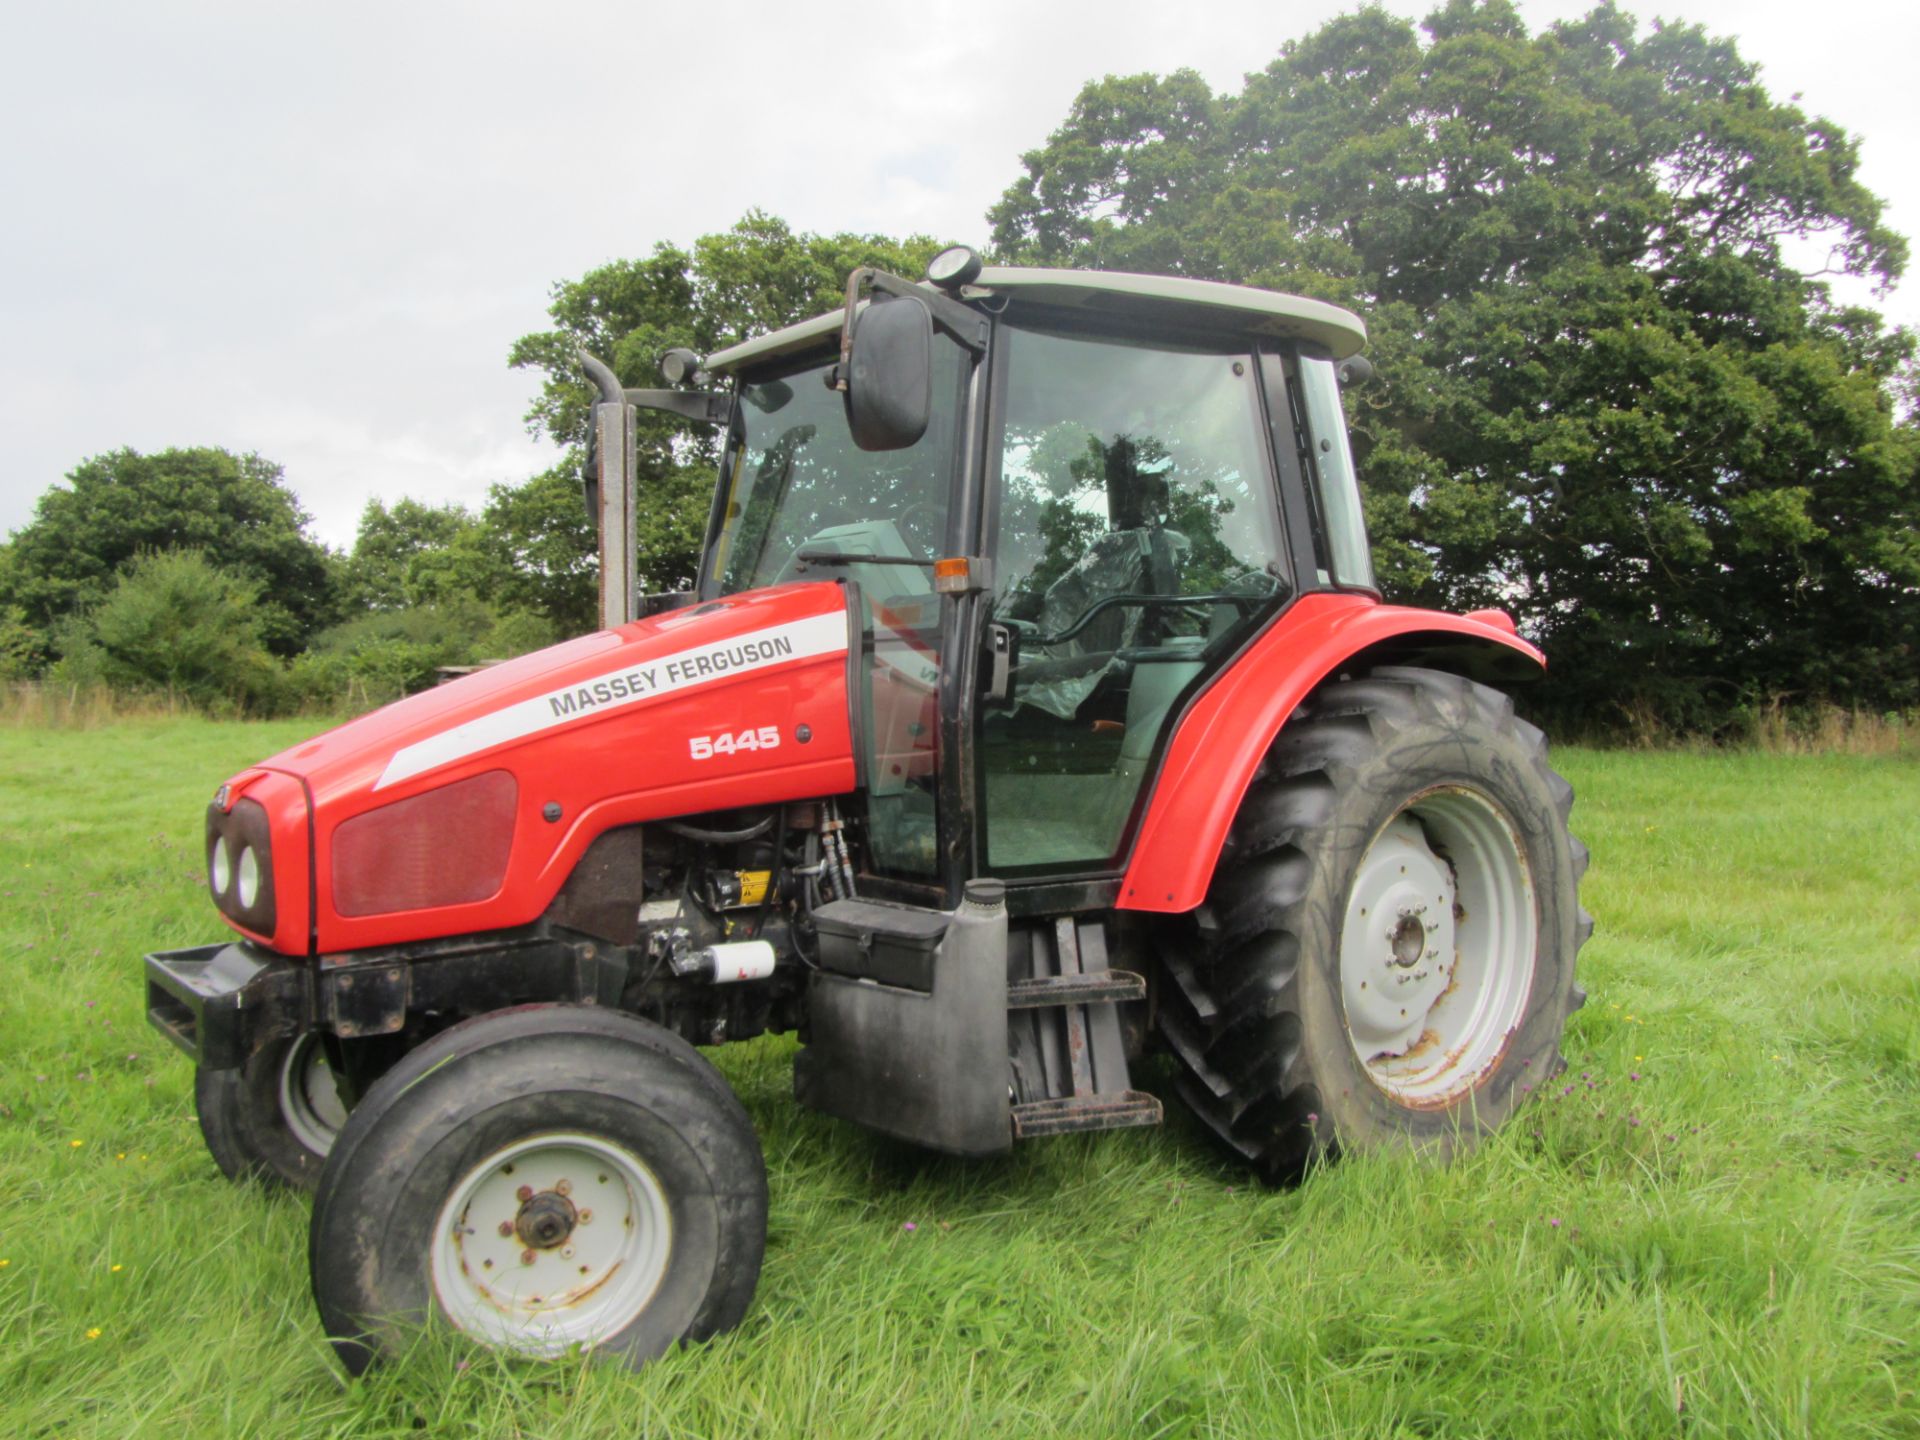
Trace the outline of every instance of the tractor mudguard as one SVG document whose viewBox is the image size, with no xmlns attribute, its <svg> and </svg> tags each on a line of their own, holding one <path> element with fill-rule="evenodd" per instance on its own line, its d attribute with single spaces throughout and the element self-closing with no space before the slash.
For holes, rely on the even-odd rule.
<svg viewBox="0 0 1920 1440">
<path fill-rule="evenodd" d="M 312 950 L 326 954 L 525 925 L 543 913 L 594 839 L 611 828 L 667 817 L 847 793 L 856 785 L 848 683 L 849 620 L 846 589 L 834 580 L 781 585 L 653 616 L 493 666 L 375 711 L 242 772 L 229 787 L 263 771 L 306 793 L 311 838 L 299 834 L 301 875 L 281 878 L 281 855 L 307 823 L 274 827 L 272 860 L 282 893 L 312 894 Z M 308 951 L 308 935 L 257 935 L 282 950 Z"/>
<path fill-rule="evenodd" d="M 1500 658 L 1545 669 L 1545 656 L 1518 636 L 1504 613 L 1485 611 L 1464 616 L 1382 604 L 1363 594 L 1313 593 L 1299 599 L 1192 702 L 1170 738 L 1122 884 L 1118 909 L 1179 914 L 1199 904 L 1205 895 L 1233 819 L 1261 761 L 1289 715 L 1323 681 L 1363 653 L 1393 642 L 1429 641 L 1491 651 Z"/>
</svg>

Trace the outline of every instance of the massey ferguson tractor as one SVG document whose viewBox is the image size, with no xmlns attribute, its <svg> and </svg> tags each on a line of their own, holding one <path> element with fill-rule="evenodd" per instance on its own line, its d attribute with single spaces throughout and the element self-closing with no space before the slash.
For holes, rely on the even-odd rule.
<svg viewBox="0 0 1920 1440">
<path fill-rule="evenodd" d="M 1136 1085 L 1136 1067 L 1164 1052 L 1181 1101 L 1261 1178 L 1285 1182 L 1338 1152 L 1407 1145 L 1447 1153 L 1504 1123 L 1532 1082 L 1554 1073 L 1589 922 L 1575 895 L 1587 854 L 1567 829 L 1572 794 L 1502 690 L 1544 663 L 1502 611 L 1452 615 L 1385 605 L 1376 590 L 1339 392 L 1365 375 L 1361 321 L 1314 300 L 1187 279 L 983 266 L 956 247 L 919 282 L 862 269 L 842 309 L 701 358 L 670 352 L 662 390 L 625 390 L 599 361 L 589 493 L 601 516 L 606 628 L 398 702 L 245 769 L 219 785 L 205 818 L 208 885 L 230 939 L 145 959 L 150 1019 L 195 1060 L 199 1123 L 221 1170 L 313 1189 L 310 1278 L 324 1328 L 353 1372 L 438 1324 L 500 1351 L 543 1357 L 586 1346 L 634 1363 L 741 1321 L 763 1263 L 768 1201 L 763 1156 L 745 1110 L 697 1047 L 795 1031 L 794 1095 L 803 1106 L 939 1152 L 986 1157 L 1036 1137 L 1160 1124 L 1162 1100 Z M 643 408 L 715 428 L 721 460 L 695 588 L 641 597 L 633 579 L 634 421 Z"/>
</svg>

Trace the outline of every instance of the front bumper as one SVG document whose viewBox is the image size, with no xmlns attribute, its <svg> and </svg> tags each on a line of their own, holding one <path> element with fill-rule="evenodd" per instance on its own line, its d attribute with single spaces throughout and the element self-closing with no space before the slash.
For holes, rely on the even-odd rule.
<svg viewBox="0 0 1920 1440">
<path fill-rule="evenodd" d="M 309 1013 L 307 968 L 289 959 L 242 941 L 150 954 L 145 957 L 148 1018 L 151 1024 L 206 1070 L 238 1068 L 259 1046 L 304 1030 Z"/>
<path fill-rule="evenodd" d="M 236 1069 L 265 1044 L 315 1029 L 347 1041 L 401 1032 L 411 1016 L 456 1018 L 527 1003 L 619 1004 L 628 976 L 627 951 L 536 927 L 523 931 L 448 938 L 408 947 L 295 960 L 243 940 L 150 954 L 144 958 L 149 1022 L 205 1070 Z"/>
</svg>

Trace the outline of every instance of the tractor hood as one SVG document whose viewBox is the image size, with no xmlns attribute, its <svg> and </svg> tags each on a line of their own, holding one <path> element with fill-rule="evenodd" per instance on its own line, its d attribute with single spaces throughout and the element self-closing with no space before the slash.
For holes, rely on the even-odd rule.
<svg viewBox="0 0 1920 1440">
<path fill-rule="evenodd" d="M 593 839 L 610 828 L 652 819 L 846 792 L 855 784 L 846 679 L 849 629 L 845 592 L 837 582 L 810 582 L 744 593 L 566 642 L 405 699 L 274 756 L 246 774 L 274 772 L 299 780 L 310 807 L 317 949 L 328 952 L 528 923 L 544 910 Z"/>
</svg>

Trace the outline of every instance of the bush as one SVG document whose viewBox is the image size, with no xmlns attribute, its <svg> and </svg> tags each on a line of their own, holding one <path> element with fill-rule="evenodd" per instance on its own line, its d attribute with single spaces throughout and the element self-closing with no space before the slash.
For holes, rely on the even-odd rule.
<svg viewBox="0 0 1920 1440">
<path fill-rule="evenodd" d="M 72 684 L 97 679 L 118 690 L 180 698 L 211 713 L 270 713 L 286 702 L 284 672 L 265 647 L 258 584 L 221 569 L 193 550 L 143 554 L 132 561 L 98 608 L 73 630 L 60 678 Z"/>
<path fill-rule="evenodd" d="M 434 685 L 440 667 L 476 664 L 517 655 L 553 642 L 553 625 L 544 618 L 515 611 L 501 616 L 476 600 L 463 598 L 401 610 L 370 613 L 323 631 L 311 650 L 294 661 L 292 686 L 304 703 L 317 708 L 361 709 L 382 704 Z"/>
</svg>

